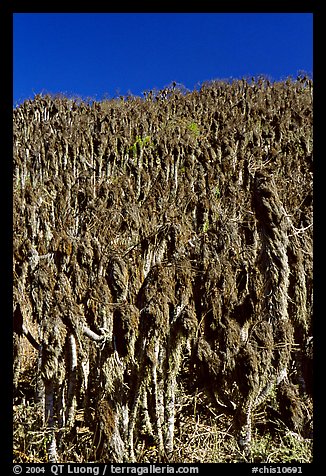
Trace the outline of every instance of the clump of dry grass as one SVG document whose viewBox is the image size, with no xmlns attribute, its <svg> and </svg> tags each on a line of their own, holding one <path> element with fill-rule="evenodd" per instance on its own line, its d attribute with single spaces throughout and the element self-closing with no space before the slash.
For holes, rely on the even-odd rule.
<svg viewBox="0 0 326 476">
<path fill-rule="evenodd" d="M 14 462 L 33 462 L 37 463 L 46 462 L 46 428 L 42 428 L 42 410 L 43 410 L 41 405 L 27 405 L 23 403 L 14 406 L 13 413 L 13 442 Z"/>
<path fill-rule="evenodd" d="M 265 421 L 264 427 L 255 430 L 254 441 L 249 454 L 240 450 L 236 438 L 232 429 L 234 424 L 232 417 L 216 413 L 204 392 L 198 391 L 193 396 L 184 394 L 180 395 L 176 416 L 177 420 L 174 451 L 168 458 L 161 455 L 156 444 L 140 437 L 135 446 L 136 463 L 155 463 L 160 462 L 181 463 L 237 463 L 241 462 L 274 463 L 312 463 L 313 442 L 311 438 L 305 437 L 286 428 L 281 421 Z M 26 406 L 22 404 L 14 407 L 14 462 L 33 462 L 38 463 L 47 462 L 46 439 L 49 434 L 46 427 L 41 428 L 40 407 L 36 405 Z M 80 423 L 73 432 L 60 432 L 62 462 L 74 462 L 79 463 L 96 462 L 96 449 L 94 433 L 88 426 L 83 426 L 83 419 L 81 415 Z M 272 426 L 273 432 L 268 431 Z"/>
</svg>

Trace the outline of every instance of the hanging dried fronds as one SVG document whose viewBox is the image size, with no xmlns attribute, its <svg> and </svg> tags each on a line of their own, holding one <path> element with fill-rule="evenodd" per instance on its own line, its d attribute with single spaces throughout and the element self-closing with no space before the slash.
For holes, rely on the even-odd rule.
<svg viewBox="0 0 326 476">
<path fill-rule="evenodd" d="M 272 406 L 283 422 L 295 431 L 304 432 L 305 408 L 304 399 L 311 398 L 312 270 L 312 80 L 301 80 L 272 83 L 261 78 L 256 81 L 210 82 L 193 93 L 175 85 L 163 91 L 147 93 L 144 99 L 129 97 L 89 104 L 81 100 L 39 95 L 14 110 L 14 322 L 15 335 L 14 378 L 16 399 L 25 391 L 19 386 L 25 370 L 22 347 L 33 346 L 38 401 L 43 402 L 43 430 L 49 433 L 47 454 L 50 461 L 66 461 L 61 431 L 80 427 L 78 416 L 82 411 L 84 427 L 94 433 L 93 448 L 79 446 L 79 459 L 83 453 L 93 460 L 134 461 L 139 457 L 139 442 L 155 446 L 160 461 L 174 461 L 180 381 L 189 396 L 204 390 L 216 410 L 233 418 L 233 432 L 246 452 L 250 447 L 256 413 Z"/>
</svg>

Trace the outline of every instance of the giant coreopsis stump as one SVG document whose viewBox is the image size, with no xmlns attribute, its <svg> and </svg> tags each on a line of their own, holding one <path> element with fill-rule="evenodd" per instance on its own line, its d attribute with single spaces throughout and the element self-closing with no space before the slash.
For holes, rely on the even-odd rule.
<svg viewBox="0 0 326 476">
<path fill-rule="evenodd" d="M 292 431 L 303 432 L 306 419 L 304 399 L 311 396 L 312 228 L 312 82 L 307 77 L 272 83 L 265 80 L 208 83 L 192 93 L 172 87 L 164 94 L 122 98 L 89 104 L 63 97 L 38 96 L 14 109 L 14 383 L 17 393 L 24 370 L 21 348 L 27 345 L 35 348 L 36 393 L 33 397 L 43 405 L 42 429 L 46 434 L 48 461 L 63 461 L 65 442 L 81 424 L 93 432 L 92 447 L 86 453 L 91 461 L 137 461 L 138 441 L 157 446 L 160 461 L 173 461 L 179 389 L 192 395 L 196 388 L 204 389 L 217 410 L 232 416 L 240 448 L 249 449 L 256 412 L 272 406 L 278 416 Z M 80 442 L 78 452 L 86 452 Z"/>
</svg>

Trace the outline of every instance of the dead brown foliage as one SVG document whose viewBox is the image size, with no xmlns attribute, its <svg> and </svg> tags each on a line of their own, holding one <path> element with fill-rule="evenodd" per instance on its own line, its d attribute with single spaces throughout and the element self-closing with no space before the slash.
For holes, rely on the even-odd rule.
<svg viewBox="0 0 326 476">
<path fill-rule="evenodd" d="M 47 453 L 49 461 L 67 461 L 62 433 L 72 440 L 81 426 L 95 435 L 75 449 L 75 461 L 85 457 L 95 460 L 136 461 L 140 441 L 157 449 L 154 455 L 162 461 L 174 461 L 176 425 L 180 425 L 178 390 L 181 381 L 189 395 L 205 390 L 216 411 L 232 417 L 232 432 L 238 436 L 240 447 L 249 448 L 255 413 L 271 406 L 288 427 L 304 435 L 307 416 L 304 400 L 311 397 L 312 263 L 312 80 L 304 78 L 273 83 L 265 80 L 204 83 L 200 91 L 185 92 L 177 88 L 145 98 L 129 97 L 89 104 L 64 97 L 38 96 L 14 110 L 14 278 L 15 330 L 14 381 L 16 402 L 38 400 L 43 406 L 43 430 L 49 433 Z M 35 393 L 26 394 L 23 381 L 31 365 L 35 372 Z M 33 345 L 37 348 L 26 363 L 26 347 Z"/>
</svg>

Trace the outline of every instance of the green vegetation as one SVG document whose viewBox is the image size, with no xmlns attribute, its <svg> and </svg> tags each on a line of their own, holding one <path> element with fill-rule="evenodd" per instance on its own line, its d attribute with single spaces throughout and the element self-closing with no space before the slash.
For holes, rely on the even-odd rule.
<svg viewBox="0 0 326 476">
<path fill-rule="evenodd" d="M 206 220 L 203 225 L 203 233 L 207 233 L 207 232 L 209 229 L 209 224 L 208 220 Z"/>
<path fill-rule="evenodd" d="M 200 134 L 200 132 L 198 124 L 195 122 L 190 122 L 187 127 L 188 127 L 189 130 L 193 133 L 195 137 L 198 137 Z"/>
<path fill-rule="evenodd" d="M 214 189 L 214 195 L 216 199 L 219 199 L 220 197 L 220 191 L 219 186 L 216 186 Z"/>
<path fill-rule="evenodd" d="M 141 150 L 145 148 L 146 146 L 150 146 L 151 144 L 151 140 L 150 136 L 145 136 L 143 139 L 142 137 L 137 135 L 136 137 L 136 141 L 134 143 L 130 148 L 130 150 L 135 158 L 137 155 L 138 148 Z"/>
</svg>

